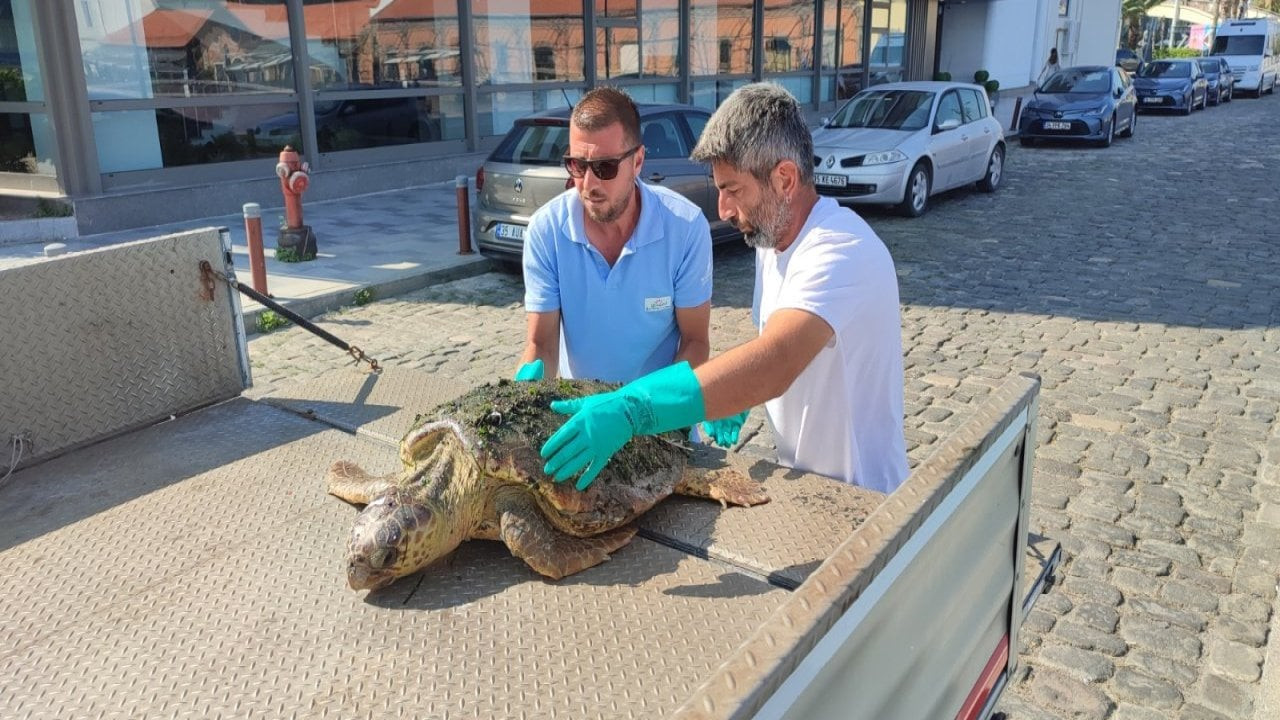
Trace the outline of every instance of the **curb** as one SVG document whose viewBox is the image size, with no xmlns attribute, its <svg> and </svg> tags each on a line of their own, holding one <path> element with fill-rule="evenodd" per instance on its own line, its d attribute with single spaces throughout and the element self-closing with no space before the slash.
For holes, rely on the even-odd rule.
<svg viewBox="0 0 1280 720">
<path fill-rule="evenodd" d="M 275 300 L 290 310 L 308 319 L 354 304 L 354 294 L 363 289 L 372 289 L 374 301 L 390 298 L 430 286 L 481 275 L 494 269 L 493 261 L 479 256 L 450 266 L 365 285 L 355 285 L 305 298 L 289 300 Z M 242 311 L 246 336 L 251 337 L 260 334 L 257 328 L 258 317 L 270 308 L 260 307 Z"/>
</svg>

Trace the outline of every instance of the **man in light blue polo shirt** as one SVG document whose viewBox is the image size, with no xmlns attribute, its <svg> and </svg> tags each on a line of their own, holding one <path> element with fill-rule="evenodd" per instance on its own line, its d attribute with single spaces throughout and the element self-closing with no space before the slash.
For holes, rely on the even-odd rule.
<svg viewBox="0 0 1280 720">
<path fill-rule="evenodd" d="M 574 186 L 535 212 L 527 229 L 523 259 L 528 336 L 517 379 L 535 379 L 545 367 L 547 374 L 624 383 L 681 360 L 696 366 L 708 359 L 712 269 L 709 224 L 698 207 L 673 191 L 639 182 L 644 156 L 637 108 L 627 94 L 606 86 L 586 93 L 571 115 L 566 166 L 574 180 Z"/>
</svg>

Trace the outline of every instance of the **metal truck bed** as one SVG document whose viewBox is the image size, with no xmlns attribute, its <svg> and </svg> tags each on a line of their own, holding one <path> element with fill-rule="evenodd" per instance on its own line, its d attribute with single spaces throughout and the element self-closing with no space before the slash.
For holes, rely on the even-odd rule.
<svg viewBox="0 0 1280 720">
<path fill-rule="evenodd" d="M 542 579 L 495 542 L 471 541 L 436 566 L 368 595 L 346 589 L 342 556 L 356 510 L 323 492 L 323 472 L 334 459 L 351 459 L 378 473 L 395 467 L 395 442 L 415 414 L 463 390 L 429 375 L 394 368 L 372 376 L 347 368 L 271 397 L 238 396 L 248 379 L 236 299 L 197 270 L 201 261 L 229 273 L 225 243 L 212 229 L 42 263 L 38 280 L 0 273 L 0 292 L 22 284 L 25 304 L 60 302 L 74 332 L 50 334 L 22 313 L 0 312 L 0 334 L 45 357 L 71 357 L 86 367 L 64 371 L 59 382 L 37 383 L 17 364 L 1 358 L 0 435 L 22 439 L 18 469 L 0 488 L 0 718 L 159 717 L 820 717 L 843 690 L 879 718 L 951 717 L 973 688 L 1001 637 L 1014 643 L 1030 584 L 1021 577 L 1036 381 L 1022 378 L 994 394 L 988 406 L 889 497 L 761 462 L 742 466 L 768 488 L 774 502 L 756 508 L 723 510 L 715 503 L 673 497 L 641 519 L 641 535 L 608 562 L 556 583 Z M 193 319 L 184 324 L 151 322 L 116 297 L 132 284 L 162 278 L 161 300 Z M 102 358 L 93 344 L 125 332 L 134 340 Z M 80 282 L 104 264 L 119 268 L 111 283 Z M 747 462 L 706 450 L 699 463 Z M 957 622 L 921 614 L 949 607 Z"/>
</svg>

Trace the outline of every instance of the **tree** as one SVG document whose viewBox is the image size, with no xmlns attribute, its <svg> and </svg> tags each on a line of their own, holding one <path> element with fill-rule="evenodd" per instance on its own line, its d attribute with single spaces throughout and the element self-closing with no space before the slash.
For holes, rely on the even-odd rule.
<svg viewBox="0 0 1280 720">
<path fill-rule="evenodd" d="M 1136 48 L 1141 39 L 1141 30 L 1142 20 L 1150 9 L 1160 4 L 1164 0 L 1122 0 L 1122 15 L 1125 27 L 1125 35 L 1124 46 L 1130 48 Z"/>
</svg>

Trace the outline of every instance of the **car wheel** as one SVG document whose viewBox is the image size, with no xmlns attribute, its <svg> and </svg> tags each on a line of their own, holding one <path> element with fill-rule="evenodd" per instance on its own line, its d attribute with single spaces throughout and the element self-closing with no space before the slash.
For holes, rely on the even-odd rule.
<svg viewBox="0 0 1280 720">
<path fill-rule="evenodd" d="M 1186 101 L 1185 106 L 1180 109 L 1180 114 L 1186 116 L 1191 114 L 1194 106 L 1193 104 L 1194 98 L 1193 94 L 1188 94 Z"/>
<path fill-rule="evenodd" d="M 1234 89 L 1230 88 L 1225 96 L 1222 100 L 1223 103 L 1229 102 L 1232 100 Z"/>
<path fill-rule="evenodd" d="M 1107 126 L 1103 139 L 1098 141 L 1098 145 L 1103 148 L 1110 147 L 1113 142 L 1115 133 L 1116 115 L 1113 113 Z"/>
<path fill-rule="evenodd" d="M 1138 114 L 1136 107 L 1131 115 L 1130 121 L 1128 127 L 1121 134 L 1122 137 L 1133 138 L 1136 127 Z"/>
<path fill-rule="evenodd" d="M 1221 104 L 1222 100 L 1222 93 L 1221 89 L 1217 89 L 1215 93 L 1213 100 L 1211 104 L 1217 106 Z"/>
<path fill-rule="evenodd" d="M 930 172 L 926 164 L 922 161 L 916 164 L 910 172 L 904 193 L 904 197 L 899 206 L 900 212 L 909 217 L 920 217 L 927 211 L 931 181 Z"/>
<path fill-rule="evenodd" d="M 1200 109 L 1203 110 L 1207 109 L 1208 103 L 1208 93 L 1206 89 L 1201 101 Z"/>
<path fill-rule="evenodd" d="M 977 183 L 978 189 L 984 192 L 994 192 L 999 186 L 1003 174 L 1004 150 L 1001 145 L 996 145 L 993 149 L 988 163 L 986 175 Z"/>
</svg>

